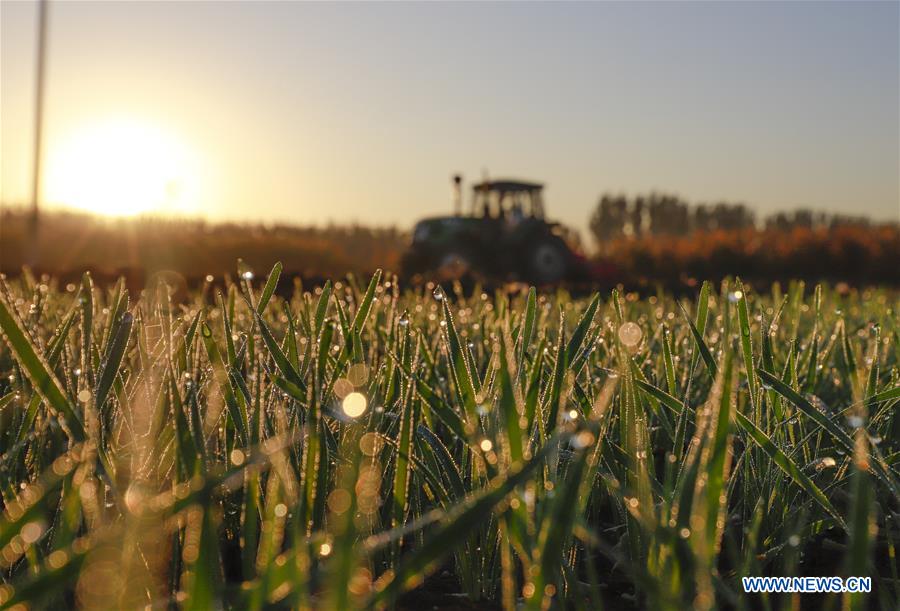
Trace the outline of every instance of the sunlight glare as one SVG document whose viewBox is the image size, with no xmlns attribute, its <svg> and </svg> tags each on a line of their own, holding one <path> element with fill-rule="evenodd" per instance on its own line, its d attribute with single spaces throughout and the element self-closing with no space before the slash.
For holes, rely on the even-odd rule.
<svg viewBox="0 0 900 611">
<path fill-rule="evenodd" d="M 65 139 L 59 147 L 52 149 L 48 162 L 45 199 L 49 202 L 108 216 L 132 216 L 144 213 L 184 215 L 196 211 L 199 165 L 196 156 L 179 140 L 152 123 L 131 119 L 115 119 L 84 125 Z"/>
</svg>

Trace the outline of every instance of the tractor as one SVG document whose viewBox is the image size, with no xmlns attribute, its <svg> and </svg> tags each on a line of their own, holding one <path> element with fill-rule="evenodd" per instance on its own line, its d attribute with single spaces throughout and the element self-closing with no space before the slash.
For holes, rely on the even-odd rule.
<svg viewBox="0 0 900 611">
<path fill-rule="evenodd" d="M 593 272 L 585 258 L 572 244 L 571 233 L 559 224 L 544 219 L 543 184 L 508 179 L 486 180 L 474 185 L 470 211 L 465 215 L 462 210 L 461 177 L 454 176 L 455 215 L 423 219 L 415 225 L 410 246 L 400 262 L 404 277 L 432 280 L 442 282 L 464 278 L 490 282 L 521 282 L 541 286 L 589 280 Z"/>
</svg>

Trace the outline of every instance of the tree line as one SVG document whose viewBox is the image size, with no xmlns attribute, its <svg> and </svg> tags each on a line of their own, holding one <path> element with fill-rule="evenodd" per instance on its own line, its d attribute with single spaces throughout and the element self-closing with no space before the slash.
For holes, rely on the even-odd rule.
<svg viewBox="0 0 900 611">
<path fill-rule="evenodd" d="M 675 195 L 660 193 L 653 193 L 629 198 L 623 195 L 602 194 L 589 222 L 590 232 L 602 249 L 609 240 L 622 237 L 669 236 L 683 236 L 698 232 L 707 232 L 719 230 L 730 231 L 744 229 L 770 229 L 787 231 L 797 228 L 815 229 L 847 226 L 870 227 L 871 221 L 864 217 L 828 214 L 804 209 L 767 215 L 759 224 L 754 212 L 742 203 L 721 202 L 709 204 L 692 205 Z"/>
</svg>

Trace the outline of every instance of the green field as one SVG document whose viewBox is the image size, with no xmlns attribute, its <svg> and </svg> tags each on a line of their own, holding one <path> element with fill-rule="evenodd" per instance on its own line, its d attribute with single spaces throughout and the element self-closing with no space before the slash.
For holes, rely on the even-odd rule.
<svg viewBox="0 0 900 611">
<path fill-rule="evenodd" d="M 344 280 L 312 290 L 278 287 L 279 265 L 266 279 L 239 269 L 240 284 L 207 285 L 176 304 L 163 284 L 129 296 L 121 285 L 100 290 L 87 275 L 79 286 L 24 276 L 0 281 L 0 482 L 4 514 L 0 526 L 0 607 L 167 608 L 261 608 L 690 609 L 897 609 L 900 599 L 896 548 L 900 535 L 900 298 L 895 291 L 776 285 L 760 294 L 734 280 L 717 287 L 704 283 L 690 299 L 606 292 L 587 297 L 519 291 L 467 296 L 431 287 L 401 292 L 392 276 Z M 744 595 L 741 576 L 872 576 L 872 594 Z"/>
</svg>

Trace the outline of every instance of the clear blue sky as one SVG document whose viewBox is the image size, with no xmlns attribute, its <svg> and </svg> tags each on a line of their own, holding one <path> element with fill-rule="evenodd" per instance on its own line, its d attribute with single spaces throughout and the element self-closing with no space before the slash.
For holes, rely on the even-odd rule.
<svg viewBox="0 0 900 611">
<path fill-rule="evenodd" d="M 900 220 L 900 9 L 898 2 L 432 4 L 51 2 L 47 115 L 47 162 L 78 170 L 95 155 L 65 156 L 66 144 L 111 117 L 124 117 L 165 133 L 191 154 L 180 180 L 193 181 L 192 201 L 167 208 L 211 217 L 321 223 L 331 221 L 408 225 L 419 216 L 449 211 L 449 175 L 457 171 L 474 181 L 486 168 L 492 177 L 513 176 L 545 181 L 549 214 L 582 230 L 601 192 L 643 193 L 654 189 L 677 193 L 690 201 L 744 201 L 761 213 L 802 207 Z M 2 200 L 21 202 L 28 197 L 35 4 L 2 2 Z M 138 154 L 125 146 L 115 149 L 121 161 Z M 68 192 L 46 184 L 47 195 Z"/>
</svg>

